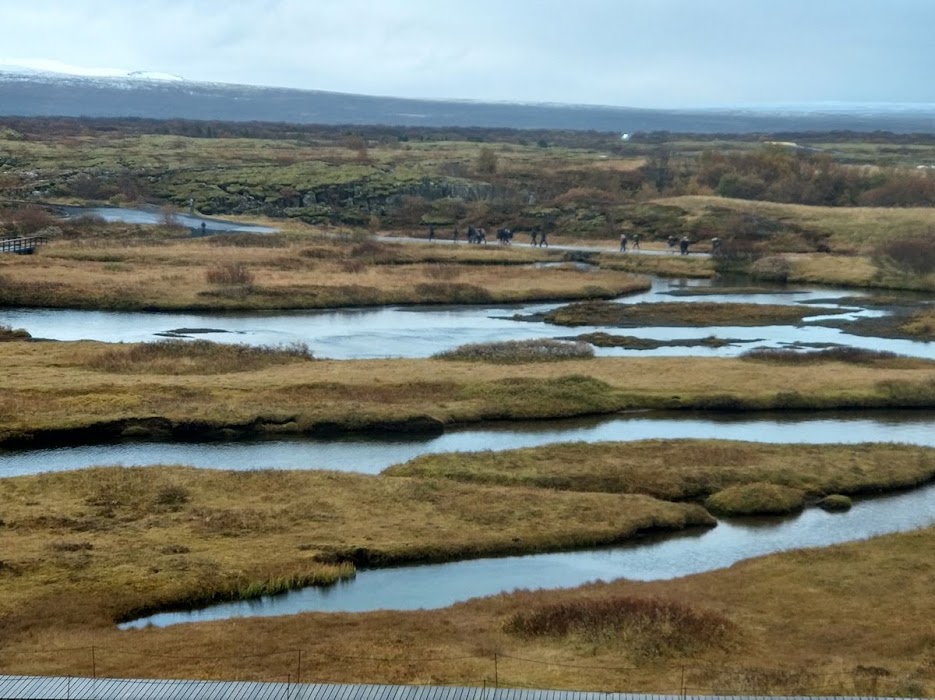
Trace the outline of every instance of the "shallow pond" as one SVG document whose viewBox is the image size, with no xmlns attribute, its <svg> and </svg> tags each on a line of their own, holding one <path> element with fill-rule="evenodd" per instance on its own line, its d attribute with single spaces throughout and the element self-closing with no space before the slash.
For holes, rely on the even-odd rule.
<svg viewBox="0 0 935 700">
<path fill-rule="evenodd" d="M 452 430 L 438 436 L 397 436 L 390 438 L 347 436 L 330 439 L 307 439 L 297 438 L 208 443 L 176 442 L 129 442 L 20 451 L 0 451 L 0 477 L 80 469 L 98 465 L 143 466 L 153 464 L 179 464 L 207 468 L 245 470 L 262 468 L 283 469 L 324 469 L 377 474 L 388 466 L 412 459 L 420 455 L 462 451 L 501 450 L 577 441 L 592 442 L 625 441 L 659 438 L 714 438 L 775 443 L 829 443 L 898 442 L 935 447 L 935 411 L 894 411 L 883 413 L 857 412 L 827 413 L 684 414 L 634 413 L 602 418 L 498 424 Z"/>
<path fill-rule="evenodd" d="M 826 546 L 935 524 L 935 485 L 910 492 L 857 502 L 848 513 L 831 514 L 818 509 L 810 509 L 796 517 L 779 520 L 758 519 L 756 523 L 722 522 L 711 530 L 638 541 L 626 546 L 587 551 L 471 560 L 440 564 L 359 571 L 355 579 L 329 588 L 308 588 L 249 601 L 224 603 L 193 611 L 157 614 L 120 625 L 124 629 L 241 617 L 280 615 L 311 611 L 334 612 L 358 612 L 381 609 L 440 608 L 475 597 L 519 589 L 561 588 L 577 586 L 591 581 L 624 578 L 640 580 L 668 579 L 725 567 L 748 558 L 791 549 Z"/>
<path fill-rule="evenodd" d="M 388 307 L 309 311 L 242 313 L 165 313 L 88 311 L 57 309 L 0 309 L 0 324 L 26 329 L 33 337 L 66 340 L 90 339 L 108 342 L 137 342 L 158 340 L 162 337 L 199 337 L 218 342 L 263 345 L 306 343 L 318 358 L 359 359 L 392 357 L 423 358 L 468 343 L 563 337 L 602 331 L 660 341 L 689 340 L 713 336 L 734 341 L 724 347 L 680 346 L 643 350 L 596 348 L 598 356 L 736 356 L 754 347 L 781 347 L 837 344 L 935 359 L 935 343 L 860 336 L 814 323 L 791 326 L 731 327 L 645 327 L 618 329 L 594 326 L 566 328 L 535 321 L 521 321 L 513 317 L 544 313 L 559 304 L 450 307 L 436 306 Z M 711 287 L 708 280 L 677 281 L 656 279 L 648 292 L 621 298 L 619 303 L 662 302 L 694 303 L 705 302 L 811 305 L 820 299 L 822 307 L 835 306 L 833 298 L 848 296 L 835 319 L 871 317 L 886 312 L 861 306 L 851 290 L 779 290 L 755 294 L 731 294 L 728 286 L 723 293 L 697 296 L 671 296 L 669 292 Z"/>
</svg>

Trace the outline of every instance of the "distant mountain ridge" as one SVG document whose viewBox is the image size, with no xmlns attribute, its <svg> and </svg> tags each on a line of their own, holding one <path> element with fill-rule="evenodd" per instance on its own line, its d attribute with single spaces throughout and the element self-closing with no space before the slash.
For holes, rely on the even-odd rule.
<svg viewBox="0 0 935 700">
<path fill-rule="evenodd" d="M 134 117 L 160 119 L 178 119 L 404 126 L 587 130 L 610 132 L 662 131 L 706 133 L 768 133 L 780 131 L 878 131 L 935 133 L 935 105 L 860 105 L 810 109 L 806 106 L 784 107 L 771 112 L 758 108 L 676 110 L 577 105 L 425 100 L 270 87 L 197 82 L 162 73 L 135 72 L 120 76 L 85 76 L 0 67 L 0 116 Z"/>
</svg>

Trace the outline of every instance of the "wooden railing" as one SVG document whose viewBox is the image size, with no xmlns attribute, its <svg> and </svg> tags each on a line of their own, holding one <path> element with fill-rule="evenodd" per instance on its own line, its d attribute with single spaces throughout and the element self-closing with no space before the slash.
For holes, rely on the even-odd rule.
<svg viewBox="0 0 935 700">
<path fill-rule="evenodd" d="M 48 243 L 48 237 L 44 236 L 27 236 L 15 238 L 6 238 L 0 239 L 0 253 L 7 253 L 9 252 L 23 254 L 31 254 L 36 247 Z"/>
</svg>

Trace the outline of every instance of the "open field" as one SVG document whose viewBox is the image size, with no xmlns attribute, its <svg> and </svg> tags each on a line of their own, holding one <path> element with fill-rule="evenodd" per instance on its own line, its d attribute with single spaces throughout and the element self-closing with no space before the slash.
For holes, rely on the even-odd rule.
<svg viewBox="0 0 935 700">
<path fill-rule="evenodd" d="M 677 207 L 686 211 L 692 216 L 699 216 L 710 209 L 724 209 L 761 216 L 768 219 L 786 222 L 830 236 L 829 240 L 832 250 L 841 252 L 870 253 L 875 244 L 883 240 L 910 232 L 922 232 L 931 230 L 935 225 L 935 211 L 930 207 L 842 207 L 816 206 L 736 199 L 713 196 L 680 196 L 655 200 L 660 204 Z"/>
<path fill-rule="evenodd" d="M 897 358 L 852 363 L 845 358 L 774 363 L 765 372 L 763 363 L 740 359 L 690 358 L 595 358 L 548 363 L 504 364 L 435 360 L 287 361 L 260 368 L 215 367 L 202 358 L 203 374 L 192 373 L 191 363 L 179 363 L 184 372 L 160 364 L 148 372 L 126 371 L 118 362 L 114 371 L 101 359 L 111 357 L 115 346 L 93 342 L 11 342 L 0 343 L 4 390 L 0 397 L 0 441 L 29 438 L 45 431 L 67 431 L 43 436 L 42 440 L 68 439 L 90 441 L 129 435 L 218 437 L 279 432 L 292 433 L 352 430 L 439 430 L 445 425 L 486 420 L 535 419 L 611 413 L 628 408 L 738 410 L 927 407 L 935 406 L 935 370 L 929 361 Z"/>
<path fill-rule="evenodd" d="M 570 590 L 526 591 L 475 600 L 437 611 L 318 614 L 246 619 L 119 632 L 110 620 L 136 607 L 211 594 L 226 596 L 276 589 L 280 583 L 348 572 L 314 562 L 314 553 L 330 543 L 401 555 L 516 546 L 514 534 L 529 548 L 621 536 L 635 526 L 684 524 L 688 508 L 640 497 L 470 485 L 443 480 L 271 472 L 231 473 L 160 467 L 140 469 L 111 469 L 0 480 L 6 521 L 0 532 L 4 554 L 1 671 L 18 673 L 89 674 L 92 654 L 98 676 L 269 679 L 295 673 L 300 648 L 303 680 L 393 683 L 493 683 L 508 685 L 677 692 L 683 686 L 711 692 L 798 694 L 872 692 L 925 696 L 935 682 L 931 645 L 935 604 L 930 592 L 935 563 L 923 554 L 935 548 L 935 528 L 828 548 L 773 555 L 705 574 L 650 584 L 622 580 Z"/>
</svg>

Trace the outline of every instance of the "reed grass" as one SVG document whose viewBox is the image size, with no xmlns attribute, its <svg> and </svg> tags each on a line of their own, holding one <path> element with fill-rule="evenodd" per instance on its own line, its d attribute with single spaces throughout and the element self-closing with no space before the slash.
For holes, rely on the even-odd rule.
<svg viewBox="0 0 935 700">
<path fill-rule="evenodd" d="M 523 363 L 532 362 L 549 362 L 593 357 L 594 351 L 588 343 L 563 341 L 550 339 L 533 339 L 529 340 L 468 344 L 434 355 L 435 359 L 458 361 L 491 362 Z"/>
<path fill-rule="evenodd" d="M 842 346 L 810 351 L 800 351 L 788 349 L 754 349 L 741 354 L 741 359 L 776 364 L 787 364 L 791 365 L 833 362 L 839 362 L 870 365 L 883 367 L 918 366 L 926 364 L 924 360 L 902 356 L 892 352 Z"/>
<path fill-rule="evenodd" d="M 313 360 L 313 354 L 306 345 L 301 343 L 279 346 L 253 346 L 241 344 L 224 344 L 201 340 L 167 340 L 122 346 L 104 350 L 86 362 L 85 367 L 108 373 L 135 374 L 199 375 L 254 371 L 279 364 Z"/>
<path fill-rule="evenodd" d="M 734 641 L 736 627 L 726 615 L 716 611 L 700 609 L 685 602 L 651 597 L 606 596 L 602 597 L 578 597 L 560 602 L 543 604 L 513 614 L 504 625 L 504 632 L 527 639 L 548 638 L 601 647 L 609 646 L 620 647 L 629 658 L 638 663 L 656 662 L 713 648 L 724 648 Z"/>
</svg>

